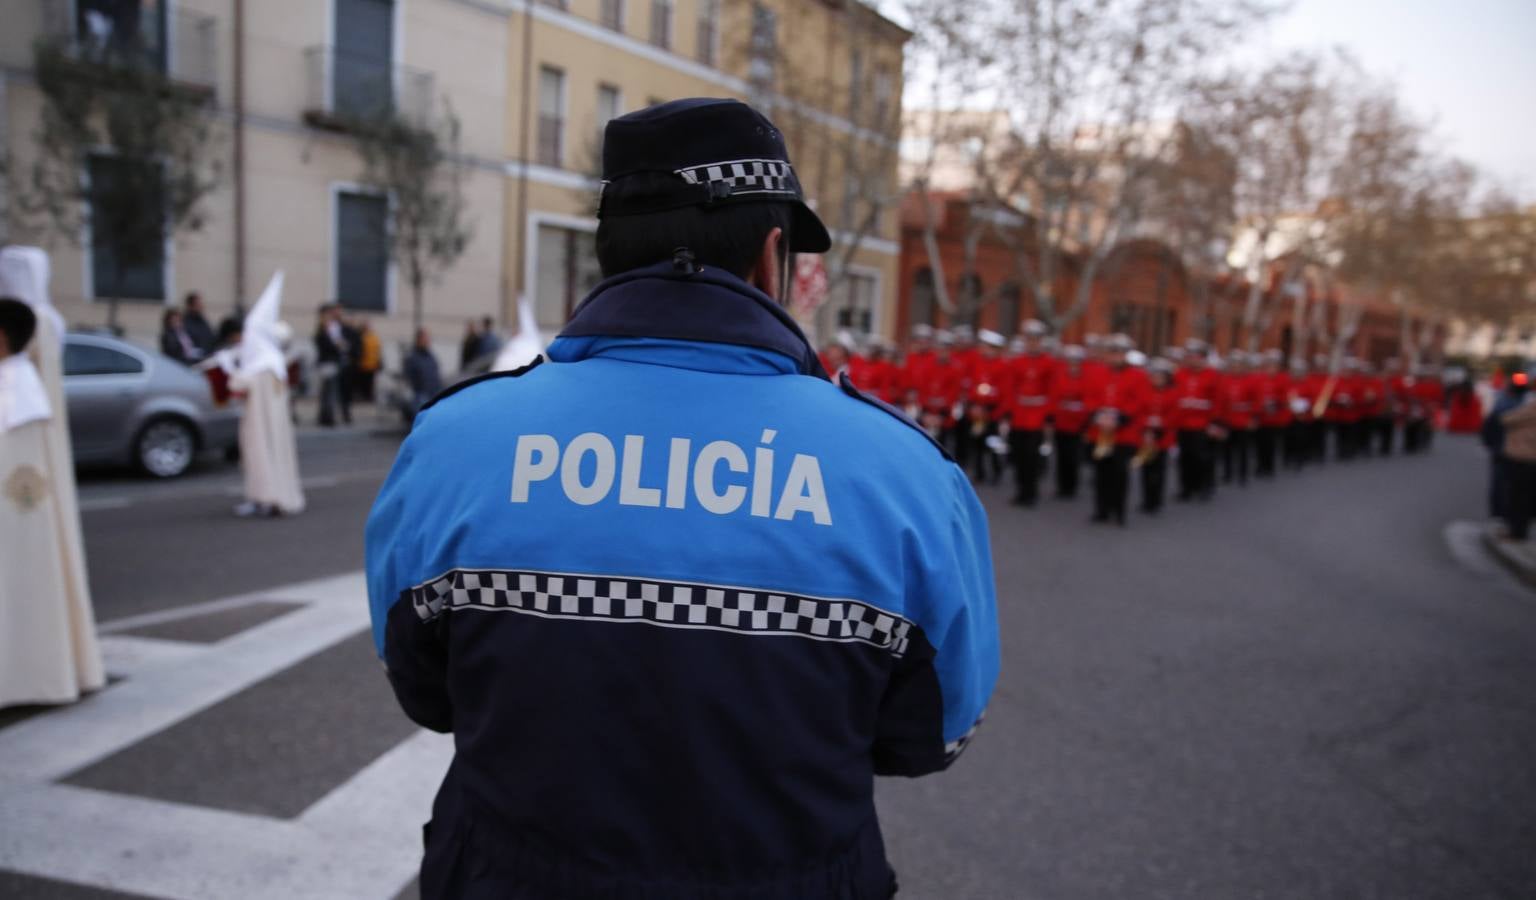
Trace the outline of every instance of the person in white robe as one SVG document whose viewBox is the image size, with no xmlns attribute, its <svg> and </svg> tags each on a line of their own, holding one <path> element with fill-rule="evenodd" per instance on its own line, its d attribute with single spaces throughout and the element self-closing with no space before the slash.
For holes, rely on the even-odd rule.
<svg viewBox="0 0 1536 900">
<path fill-rule="evenodd" d="M 0 705 L 68 703 L 106 684 L 88 586 L 62 380 L 63 322 L 48 300 L 49 259 L 41 248 L 12 246 L 0 250 L 0 299 L 8 337 L 0 337 Z"/>
<path fill-rule="evenodd" d="M 277 272 L 244 320 L 239 344 L 216 357 L 229 376 L 231 389 L 246 396 L 239 429 L 239 441 L 244 479 L 244 502 L 235 508 L 238 516 L 271 516 L 299 514 L 306 507 L 299 475 L 296 444 L 289 404 L 287 360 L 282 345 L 292 332 L 279 318 L 284 274 Z"/>
</svg>

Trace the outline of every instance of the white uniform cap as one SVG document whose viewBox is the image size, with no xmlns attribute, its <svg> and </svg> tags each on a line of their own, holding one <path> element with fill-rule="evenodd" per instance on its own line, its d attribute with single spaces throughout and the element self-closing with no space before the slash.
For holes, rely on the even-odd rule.
<svg viewBox="0 0 1536 900">
<path fill-rule="evenodd" d="M 1005 346 L 1007 342 L 1003 335 L 995 331 L 988 329 L 983 329 L 976 335 L 979 341 L 989 346 L 997 347 L 1001 347 Z"/>
<path fill-rule="evenodd" d="M 1144 353 L 1136 350 L 1131 350 L 1127 353 L 1125 359 L 1128 366 L 1141 367 L 1147 365 L 1148 359 Z"/>
</svg>

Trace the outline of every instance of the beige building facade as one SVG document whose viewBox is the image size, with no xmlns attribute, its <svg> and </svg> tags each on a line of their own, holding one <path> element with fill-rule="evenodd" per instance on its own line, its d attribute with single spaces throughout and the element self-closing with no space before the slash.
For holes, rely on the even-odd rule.
<svg viewBox="0 0 1536 900">
<path fill-rule="evenodd" d="M 160 265 L 112 278 L 87 233 L 65 237 L 22 217 L 0 193 L 0 242 L 40 242 L 54 253 L 53 298 L 71 325 L 96 326 L 107 321 L 106 297 L 119 296 L 119 322 L 130 336 L 153 339 L 163 310 L 195 289 L 217 320 L 255 297 L 274 270 L 287 272 L 284 316 L 302 336 L 314 327 L 316 308 L 333 299 L 372 317 L 387 346 L 407 340 L 411 329 L 411 291 L 379 247 L 388 199 L 362 183 L 363 164 L 352 138 L 333 125 L 346 106 L 385 91 L 397 112 L 417 122 L 437 121 L 450 106 L 462 126 L 463 187 L 472 236 L 462 257 L 424 293 L 423 314 L 445 362 L 467 319 L 491 315 L 503 329 L 514 328 L 520 298 L 533 304 L 541 330 L 552 334 L 598 277 L 592 244 L 601 126 L 607 119 L 658 101 L 693 95 L 738 96 L 761 104 L 784 130 L 810 199 L 835 233 L 838 245 L 825 261 L 831 287 L 827 304 L 804 315 L 813 327 L 889 331 L 894 321 L 898 185 L 896 169 L 904 31 L 863 7 L 804 0 L 557 0 L 529 5 L 511 0 L 140 0 L 135 24 L 176 84 L 206 93 L 217 136 L 211 147 L 223 171 L 217 188 L 202 204 L 202 227 L 169 236 Z M 7 28 L 0 29 L 0 142 L 16 172 L 29 166 L 44 101 L 32 63 L 37 38 L 61 37 L 84 48 L 110 40 L 114 4 L 93 0 L 0 0 Z"/>
<path fill-rule="evenodd" d="M 458 262 L 424 292 L 425 321 L 442 343 L 451 343 L 466 316 L 496 313 L 502 288 L 504 89 L 508 11 L 493 4 L 436 0 L 141 0 L 136 26 L 177 86 L 207 93 L 207 108 L 216 121 L 212 150 L 221 170 L 217 188 L 202 202 L 202 228 L 168 236 L 161 271 L 141 273 L 121 292 L 119 323 L 132 338 L 155 338 L 163 308 L 198 290 L 215 321 L 254 299 L 275 270 L 287 272 L 283 315 L 301 336 L 313 329 L 317 306 L 335 299 L 372 318 L 388 345 L 407 339 L 411 325 L 409 289 L 379 248 L 385 197 L 362 183 L 363 161 L 346 132 L 317 125 L 373 91 L 388 90 L 401 114 L 432 122 L 449 103 L 462 124 L 463 182 L 472 237 Z M 18 172 L 27 171 L 44 100 L 33 70 L 33 41 L 55 37 L 72 44 L 83 59 L 121 23 L 99 16 L 91 0 L 3 0 L 6 26 L 0 35 L 0 133 Z M 13 207 L 5 222 L 4 241 L 41 243 L 53 252 L 53 299 L 71 326 L 98 326 L 106 322 L 106 297 L 113 292 L 87 233 L 74 241 L 18 216 Z"/>
<path fill-rule="evenodd" d="M 830 290 L 819 309 L 796 308 L 809 327 L 822 337 L 839 328 L 889 333 L 894 324 L 899 188 L 897 173 L 903 46 L 909 34 L 865 7 L 813 0 L 551 0 L 516 8 L 510 22 L 513 63 L 507 70 L 508 211 L 506 221 L 509 296 L 529 298 L 542 331 L 555 330 L 600 276 L 592 247 L 602 128 L 609 118 L 665 100 L 691 96 L 739 97 L 760 106 L 781 127 L 809 200 L 834 233 L 835 247 L 824 261 Z"/>
</svg>

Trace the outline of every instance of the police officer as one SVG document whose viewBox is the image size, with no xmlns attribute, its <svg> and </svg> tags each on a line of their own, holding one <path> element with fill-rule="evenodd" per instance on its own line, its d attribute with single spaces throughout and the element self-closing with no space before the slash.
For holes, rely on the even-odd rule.
<svg viewBox="0 0 1536 900">
<path fill-rule="evenodd" d="M 826 252 L 829 233 L 805 204 L 780 132 L 762 114 L 735 100 L 684 99 L 615 118 L 606 127 L 596 252 L 606 279 L 581 303 L 542 363 L 461 383 L 422 410 L 370 515 L 365 545 L 375 641 L 401 706 L 420 725 L 455 735 L 456 755 L 435 801 L 420 881 L 424 898 L 887 898 L 896 890 L 875 817 L 873 774 L 927 774 L 949 766 L 972 736 L 999 671 L 995 604 L 985 516 L 964 474 L 911 422 L 843 380 L 831 383 L 783 304 L 792 252 Z"/>
</svg>

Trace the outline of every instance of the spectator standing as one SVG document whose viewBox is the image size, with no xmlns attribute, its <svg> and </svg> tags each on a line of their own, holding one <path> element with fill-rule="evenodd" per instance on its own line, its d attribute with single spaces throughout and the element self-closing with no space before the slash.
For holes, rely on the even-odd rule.
<svg viewBox="0 0 1536 900">
<path fill-rule="evenodd" d="M 473 319 L 466 322 L 465 333 L 460 346 L 459 371 L 465 370 L 478 355 L 481 337 L 477 324 Z"/>
<path fill-rule="evenodd" d="M 411 393 L 411 410 L 413 414 L 443 390 L 439 364 L 431 349 L 429 332 L 423 327 L 417 331 L 413 347 L 403 363 L 404 374 Z"/>
<path fill-rule="evenodd" d="M 181 317 L 183 326 L 187 334 L 200 351 L 198 358 L 203 358 L 213 353 L 219 345 L 214 330 L 205 316 L 202 300 L 199 292 L 191 291 L 186 296 Z"/>
<path fill-rule="evenodd" d="M 1509 408 L 1498 417 L 1503 429 L 1504 486 L 1505 496 L 1502 504 L 1505 511 L 1509 538 L 1522 541 L 1527 539 L 1536 495 L 1536 406 L 1529 391 L 1529 372 L 1526 385 L 1513 385 L 1510 393 L 1516 396 Z"/>
<path fill-rule="evenodd" d="M 496 330 L 494 321 L 492 317 L 486 316 L 483 320 L 476 352 L 475 358 L 493 356 L 503 347 L 503 340 Z"/>
<path fill-rule="evenodd" d="M 162 319 L 162 329 L 160 337 L 160 348 L 162 353 L 186 365 L 193 365 L 205 357 L 207 350 L 196 341 L 185 326 L 183 314 L 174 308 L 165 310 Z"/>
<path fill-rule="evenodd" d="M 344 388 L 345 374 L 351 364 L 352 346 L 342 322 L 341 310 L 338 304 L 329 304 L 322 308 L 320 322 L 314 337 L 318 373 L 321 379 L 321 406 L 318 422 L 322 427 L 333 427 L 337 422 L 338 412 L 342 422 L 350 424 L 350 401 Z"/>
<path fill-rule="evenodd" d="M 381 341 L 366 317 L 359 317 L 356 324 L 357 346 L 356 380 L 353 385 L 355 399 L 373 403 L 376 376 L 382 361 L 382 352 Z"/>
</svg>

